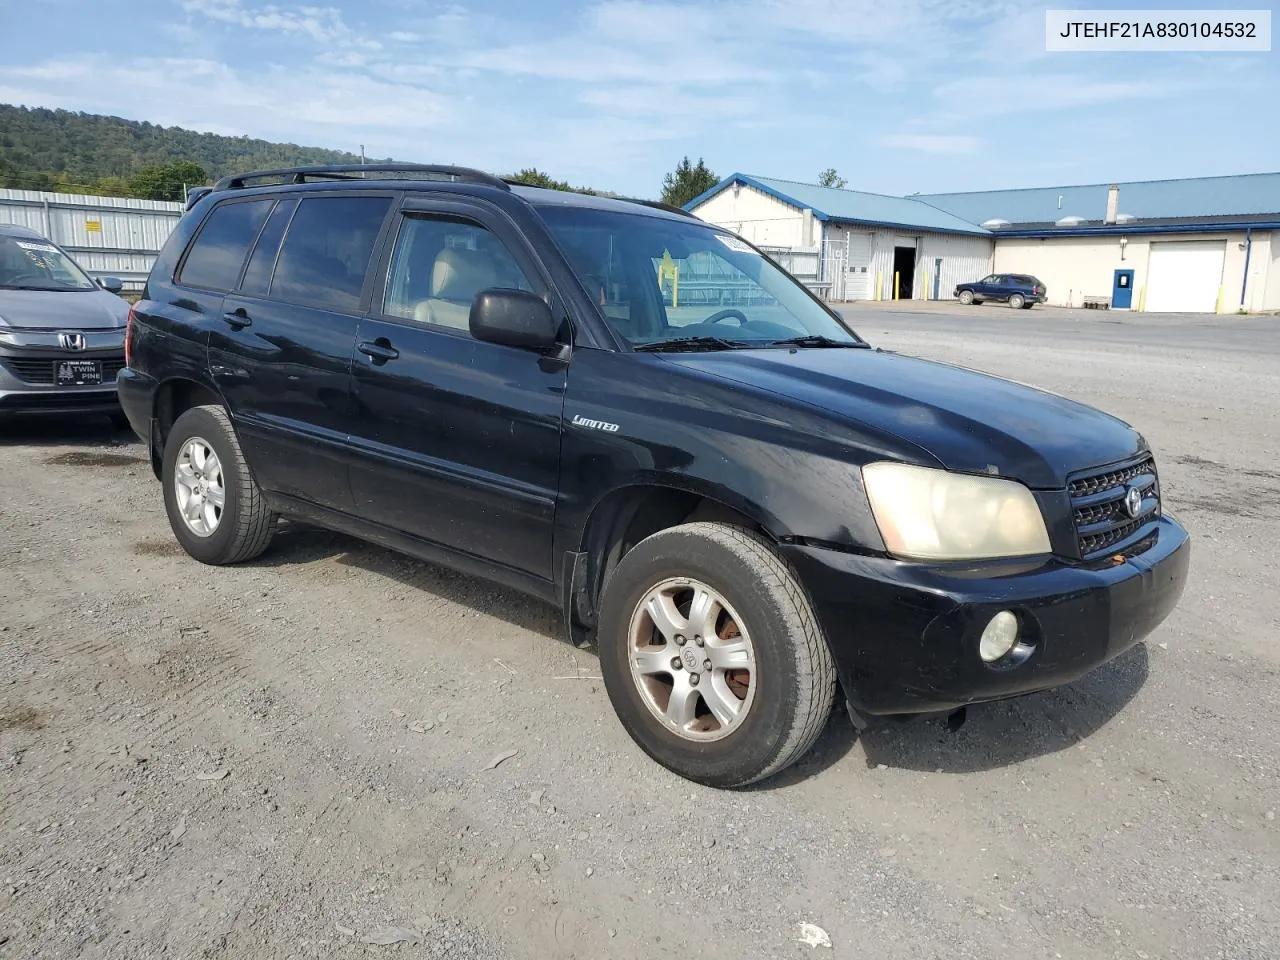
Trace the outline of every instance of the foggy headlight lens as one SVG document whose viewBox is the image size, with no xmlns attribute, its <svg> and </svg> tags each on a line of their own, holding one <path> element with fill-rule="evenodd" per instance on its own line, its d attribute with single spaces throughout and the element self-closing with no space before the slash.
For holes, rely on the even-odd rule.
<svg viewBox="0 0 1280 960">
<path fill-rule="evenodd" d="M 1003 479 L 960 474 L 912 465 L 883 462 L 866 465 L 862 471 L 866 491 L 878 528 L 889 552 L 897 557 L 926 560 L 965 560 L 1036 555 L 1051 552 L 1044 520 L 1030 489 L 1017 482 Z"/>
</svg>

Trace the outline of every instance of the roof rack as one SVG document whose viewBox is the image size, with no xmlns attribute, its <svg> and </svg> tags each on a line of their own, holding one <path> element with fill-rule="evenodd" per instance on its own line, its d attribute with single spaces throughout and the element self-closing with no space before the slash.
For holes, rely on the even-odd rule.
<svg viewBox="0 0 1280 960">
<path fill-rule="evenodd" d="M 499 178 L 475 169 L 458 166 L 386 162 L 388 163 L 342 164 L 286 168 L 252 172 L 223 177 L 214 184 L 213 191 L 244 189 L 253 181 L 264 181 L 278 179 L 283 183 L 301 184 L 311 181 L 355 180 L 368 179 L 377 174 L 402 174 L 418 175 L 407 179 L 441 179 L 451 182 L 461 181 L 484 184 L 508 190 L 508 185 Z"/>
</svg>

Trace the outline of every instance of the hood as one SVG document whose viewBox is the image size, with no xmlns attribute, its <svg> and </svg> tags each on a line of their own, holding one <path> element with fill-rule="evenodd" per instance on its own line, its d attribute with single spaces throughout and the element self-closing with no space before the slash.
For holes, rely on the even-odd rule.
<svg viewBox="0 0 1280 960">
<path fill-rule="evenodd" d="M 9 327 L 45 330 L 89 330 L 123 328 L 127 321 L 128 304 L 121 298 L 104 290 L 58 291 L 37 291 L 0 289 L 0 328 Z"/>
<path fill-rule="evenodd" d="M 956 366 L 870 349 L 773 349 L 661 355 L 675 364 L 803 403 L 861 427 L 905 439 L 931 453 L 946 469 L 1011 477 L 1039 489 L 1063 488 L 1069 473 L 1131 457 L 1146 448 L 1142 437 L 1126 423 L 1094 408 L 1045 391 Z"/>
</svg>

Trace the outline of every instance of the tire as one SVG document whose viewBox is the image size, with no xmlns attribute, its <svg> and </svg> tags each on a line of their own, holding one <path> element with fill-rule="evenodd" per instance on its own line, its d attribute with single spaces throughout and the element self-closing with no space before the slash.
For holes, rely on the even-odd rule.
<svg viewBox="0 0 1280 960">
<path fill-rule="evenodd" d="M 792 568 L 763 537 L 734 526 L 711 522 L 694 522 L 663 530 L 642 541 L 621 559 L 604 586 L 598 629 L 598 645 L 603 680 L 613 706 L 627 732 L 651 758 L 686 779 L 719 788 L 742 787 L 773 775 L 794 763 L 811 748 L 832 712 L 836 686 L 835 665 L 806 593 Z M 690 580 L 725 601 L 707 621 L 717 633 L 712 643 L 673 645 L 642 606 L 656 591 L 672 590 L 677 598 Z M 689 689 L 713 696 L 724 707 L 723 691 L 735 684 L 740 712 L 728 726 L 709 710 L 710 699 L 698 699 L 703 715 L 692 720 L 691 725 L 717 729 L 682 730 L 659 719 L 661 691 L 670 689 L 666 716 L 680 681 Z M 663 667 L 689 655 L 725 658 L 727 646 L 746 644 L 746 668 L 704 670 L 700 689 L 690 687 L 697 666 Z M 660 674 L 642 677 L 632 661 L 659 664 Z M 635 637 L 648 635 L 643 651 Z M 693 623 L 685 608 L 684 625 Z"/>
<path fill-rule="evenodd" d="M 1008 305 L 1014 309 L 1022 309 L 1026 304 L 1025 298 L 1021 295 L 1015 293 L 1010 296 L 1008 300 Z"/>
<path fill-rule="evenodd" d="M 961 292 L 958 297 L 959 301 L 962 305 L 970 305 L 974 304 L 975 300 L 973 293 L 967 290 Z"/>
<path fill-rule="evenodd" d="M 1028 302 L 1024 304 L 1023 310 L 1024 309 L 1028 310 L 1032 309 L 1035 304 L 1032 302 Z"/>
<path fill-rule="evenodd" d="M 278 517 L 268 509 L 263 496 L 249 470 L 227 413 L 220 406 L 206 405 L 189 409 L 178 417 L 168 435 L 162 462 L 162 482 L 165 505 L 175 537 L 187 553 L 200 562 L 212 565 L 234 564 L 255 558 L 268 548 Z M 210 449 L 217 459 L 218 469 L 210 468 L 210 476 L 200 481 L 210 497 L 208 503 L 216 503 L 213 493 L 220 488 L 222 506 L 208 532 L 202 535 L 184 518 L 178 487 L 179 465 L 183 462 L 182 476 L 191 477 L 189 468 L 194 461 L 183 458 L 198 444 Z M 201 510 L 202 517 L 210 516 L 207 511 Z"/>
</svg>

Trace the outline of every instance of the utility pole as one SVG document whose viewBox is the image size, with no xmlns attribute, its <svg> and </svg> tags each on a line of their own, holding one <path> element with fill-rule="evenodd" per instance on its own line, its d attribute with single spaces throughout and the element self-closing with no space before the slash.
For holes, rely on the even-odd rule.
<svg viewBox="0 0 1280 960">
<path fill-rule="evenodd" d="M 364 165 L 366 162 L 365 152 L 365 148 L 362 143 L 360 146 L 361 165 Z"/>
</svg>

